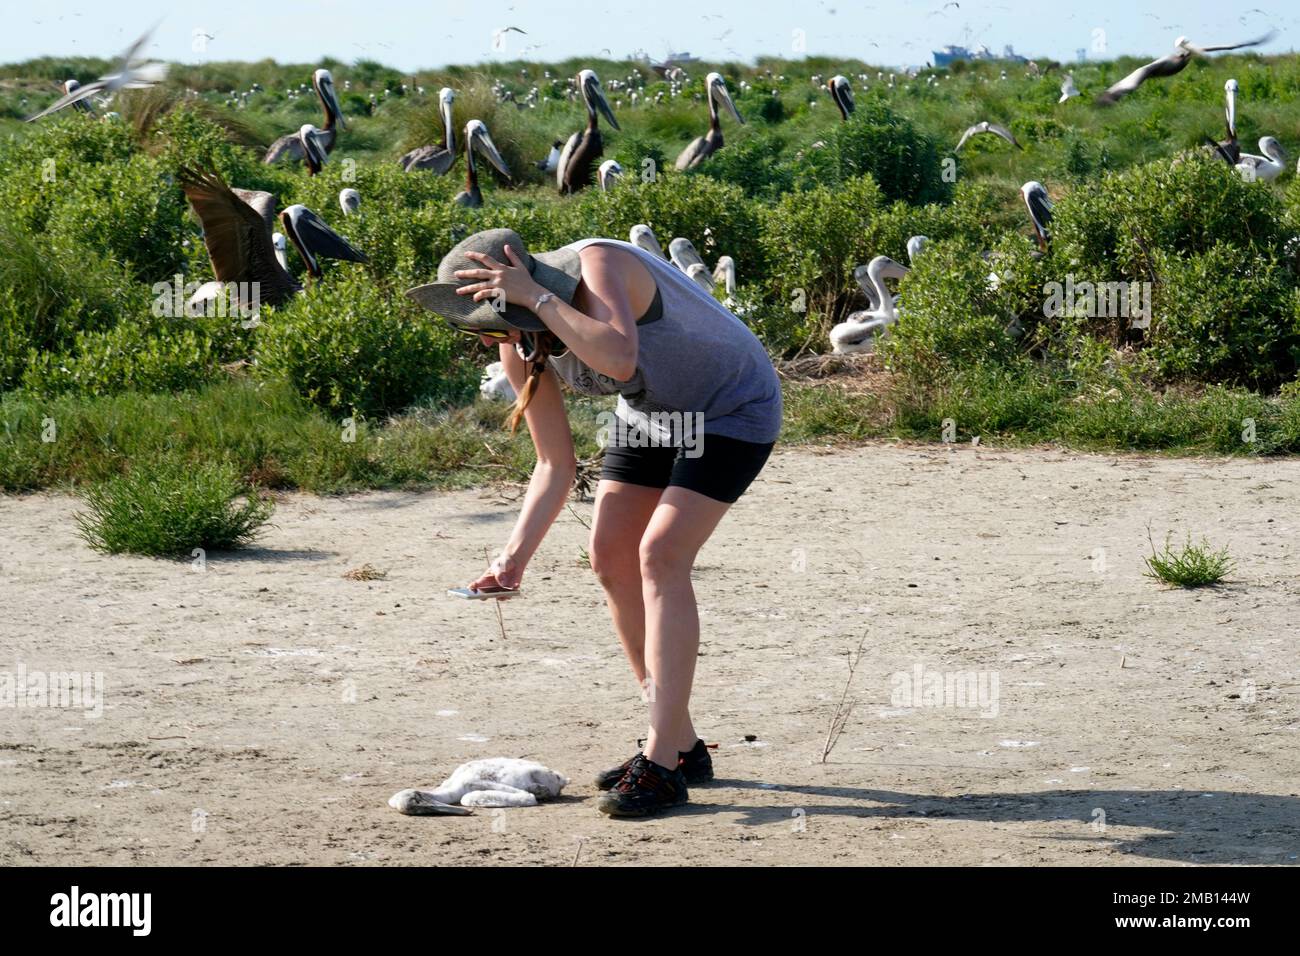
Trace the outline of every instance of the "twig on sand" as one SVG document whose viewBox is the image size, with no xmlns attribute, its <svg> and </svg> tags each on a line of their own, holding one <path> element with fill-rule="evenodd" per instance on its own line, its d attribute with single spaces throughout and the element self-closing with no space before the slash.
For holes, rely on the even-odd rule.
<svg viewBox="0 0 1300 956">
<path fill-rule="evenodd" d="M 586 838 L 578 838 L 577 842 L 578 844 L 571 866 L 577 866 Z"/>
<path fill-rule="evenodd" d="M 865 630 L 854 654 L 850 656 L 849 665 L 849 670 L 844 689 L 833 716 L 823 748 L 819 762 L 824 764 L 842 732 L 853 707 L 854 701 L 846 700 L 857 665 L 860 660 L 867 635 Z"/>
<path fill-rule="evenodd" d="M 505 631 L 500 598 L 493 600 L 501 634 L 504 641 L 508 638 Z M 491 561 L 488 548 L 484 545 L 484 554 L 486 563 L 491 567 Z"/>
</svg>

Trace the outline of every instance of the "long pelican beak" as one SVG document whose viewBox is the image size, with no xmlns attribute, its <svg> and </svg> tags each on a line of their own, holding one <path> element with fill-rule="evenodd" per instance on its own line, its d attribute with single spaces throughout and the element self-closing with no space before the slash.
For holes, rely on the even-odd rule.
<svg viewBox="0 0 1300 956">
<path fill-rule="evenodd" d="M 456 148 L 455 143 L 453 119 L 453 110 L 454 92 L 449 88 L 443 88 L 439 94 L 439 106 L 443 121 L 444 129 L 445 144 L 448 150 L 454 153 Z"/>
<path fill-rule="evenodd" d="M 300 128 L 299 137 L 304 153 L 304 158 L 310 175 L 314 175 L 320 171 L 328 158 L 328 154 L 318 140 L 319 131 L 314 125 L 306 124 Z"/>
<path fill-rule="evenodd" d="M 466 129 L 466 135 L 469 145 L 468 149 L 477 150 L 507 179 L 512 178 L 508 167 L 491 138 L 486 126 L 480 120 L 471 120 Z"/>
<path fill-rule="evenodd" d="M 717 102 L 724 106 L 737 122 L 743 125 L 745 122 L 739 113 L 722 78 L 718 76 L 711 86 L 710 92 Z"/>
<path fill-rule="evenodd" d="M 322 274 L 317 255 L 329 258 L 368 263 L 367 257 L 352 246 L 323 222 L 317 215 L 302 205 L 292 205 L 280 213 L 281 224 L 289 241 L 293 243 L 313 277 L 319 279 Z"/>
<path fill-rule="evenodd" d="M 1035 181 L 1031 181 L 1022 188 L 1022 195 L 1039 241 L 1040 248 L 1046 251 L 1050 238 L 1050 232 L 1048 228 L 1052 219 L 1053 205 L 1043 186 Z"/>
<path fill-rule="evenodd" d="M 1239 84 L 1234 80 L 1230 80 L 1225 84 L 1226 102 L 1226 118 L 1229 137 L 1236 140 L 1236 98 Z"/>
<path fill-rule="evenodd" d="M 588 102 L 602 114 L 610 125 L 616 130 L 622 131 L 605 96 L 599 80 L 595 75 L 591 74 L 587 78 L 584 85 L 584 89 Z"/>
<path fill-rule="evenodd" d="M 318 70 L 314 76 L 314 80 L 318 93 L 327 110 L 342 129 L 348 129 L 334 87 L 331 74 L 326 70 Z"/>
</svg>

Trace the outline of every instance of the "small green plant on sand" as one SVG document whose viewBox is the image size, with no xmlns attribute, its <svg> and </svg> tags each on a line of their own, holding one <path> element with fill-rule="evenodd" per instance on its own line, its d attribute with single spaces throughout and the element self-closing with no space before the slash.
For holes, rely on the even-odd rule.
<svg viewBox="0 0 1300 956">
<path fill-rule="evenodd" d="M 1175 586 L 1190 588 L 1212 585 L 1221 582 L 1234 566 L 1226 547 L 1218 551 L 1212 550 L 1207 540 L 1203 539 L 1199 544 L 1193 544 L 1189 534 L 1181 549 L 1176 550 L 1171 547 L 1167 535 L 1163 550 L 1157 550 L 1152 540 L 1152 556 L 1145 559 L 1148 569 L 1146 575 Z"/>
</svg>

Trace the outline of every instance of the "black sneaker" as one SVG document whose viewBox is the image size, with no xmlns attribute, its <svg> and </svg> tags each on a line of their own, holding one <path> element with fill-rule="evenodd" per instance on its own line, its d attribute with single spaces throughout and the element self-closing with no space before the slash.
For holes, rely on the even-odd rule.
<svg viewBox="0 0 1300 956">
<path fill-rule="evenodd" d="M 693 748 L 686 752 L 679 752 L 679 767 L 682 771 L 688 784 L 701 784 L 712 780 L 714 775 L 709 746 L 701 739 L 697 739 Z M 619 765 L 604 771 L 597 775 L 594 782 L 599 790 L 609 790 L 622 779 L 635 758 L 630 758 Z M 644 742 L 639 740 L 638 747 Z"/>
<path fill-rule="evenodd" d="M 688 796 L 685 777 L 680 767 L 669 769 L 653 762 L 638 752 L 621 780 L 598 800 L 597 809 L 601 812 L 614 817 L 646 816 L 687 802 Z"/>
</svg>

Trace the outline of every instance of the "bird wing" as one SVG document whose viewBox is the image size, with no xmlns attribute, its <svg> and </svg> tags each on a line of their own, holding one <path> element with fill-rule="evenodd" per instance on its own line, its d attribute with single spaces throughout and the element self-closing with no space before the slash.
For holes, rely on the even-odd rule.
<svg viewBox="0 0 1300 956">
<path fill-rule="evenodd" d="M 439 144 L 429 144 L 410 151 L 401 158 L 400 162 L 406 172 L 414 170 L 427 170 L 436 175 L 443 175 L 450 169 L 454 162 L 456 153 Z"/>
<path fill-rule="evenodd" d="M 977 124 L 966 129 L 963 133 L 954 151 L 960 151 L 970 137 L 984 131 L 983 124 Z"/>
<path fill-rule="evenodd" d="M 1239 49 L 1261 45 L 1270 41 L 1276 36 L 1277 30 L 1271 30 L 1266 34 L 1245 42 L 1236 44 L 1205 46 L 1196 48 L 1198 52 L 1204 53 Z"/>
<path fill-rule="evenodd" d="M 59 111 L 75 103 L 81 102 L 103 90 L 107 86 L 104 81 L 98 80 L 82 85 L 76 90 L 65 95 L 44 110 L 27 118 L 24 122 L 32 122 L 46 116 Z"/>
<path fill-rule="evenodd" d="M 556 174 L 557 184 L 561 191 L 565 190 L 566 182 L 566 175 L 572 157 L 580 145 L 583 137 L 583 131 L 578 131 L 571 135 L 565 144 L 556 165 Z"/>
<path fill-rule="evenodd" d="M 695 167 L 701 163 L 706 156 L 705 143 L 705 137 L 701 136 L 691 142 L 679 155 L 675 164 L 675 168 L 680 171 Z"/>
<path fill-rule="evenodd" d="M 990 122 L 986 124 L 988 131 L 1004 139 L 1014 146 L 1019 149 L 1023 149 L 1009 129 L 999 124 Z"/>
<path fill-rule="evenodd" d="M 177 179 L 203 227 L 205 243 L 216 279 L 223 282 L 261 282 L 261 299 L 273 305 L 285 300 L 299 287 L 277 262 L 269 224 L 262 214 L 228 187 L 217 173 L 181 167 Z"/>
<path fill-rule="evenodd" d="M 1187 64 L 1191 54 L 1183 52 L 1176 52 L 1141 66 L 1114 84 L 1097 97 L 1097 102 L 1101 104 L 1113 103 L 1137 89 L 1142 83 L 1151 78 L 1171 76 L 1181 71 Z"/>
<path fill-rule="evenodd" d="M 300 137 L 296 132 L 281 137 L 273 142 L 264 156 L 263 163 L 268 164 L 273 164 L 287 157 L 291 159 L 300 160 L 304 157 Z"/>
<path fill-rule="evenodd" d="M 277 198 L 272 194 L 264 191 L 233 188 L 231 192 L 261 216 L 268 232 L 273 231 L 275 224 L 275 216 L 277 204 Z"/>
</svg>

